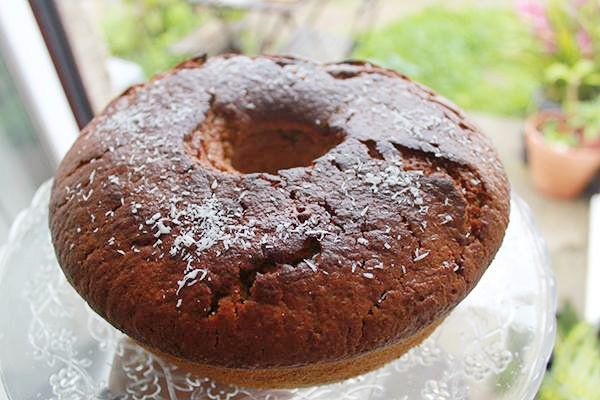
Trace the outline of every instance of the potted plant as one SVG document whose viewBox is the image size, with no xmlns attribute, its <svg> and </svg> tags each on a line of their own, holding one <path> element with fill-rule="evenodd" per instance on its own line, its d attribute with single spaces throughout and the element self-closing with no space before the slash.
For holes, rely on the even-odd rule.
<svg viewBox="0 0 600 400">
<path fill-rule="evenodd" d="M 600 97 L 593 101 L 575 103 L 571 106 L 558 110 L 544 110 L 533 115 L 526 121 L 525 135 L 531 173 L 534 185 L 540 192 L 556 197 L 570 198 L 579 195 L 594 176 L 600 169 Z"/>
<path fill-rule="evenodd" d="M 549 0 L 544 3 L 529 1 L 519 3 L 519 10 L 529 21 L 541 45 L 543 59 L 546 66 L 542 91 L 547 103 L 552 102 L 560 106 L 538 111 L 527 120 L 525 132 L 526 144 L 534 186 L 542 192 L 555 197 L 574 197 L 581 193 L 600 168 L 600 23 L 600 3 L 595 0 Z"/>
</svg>

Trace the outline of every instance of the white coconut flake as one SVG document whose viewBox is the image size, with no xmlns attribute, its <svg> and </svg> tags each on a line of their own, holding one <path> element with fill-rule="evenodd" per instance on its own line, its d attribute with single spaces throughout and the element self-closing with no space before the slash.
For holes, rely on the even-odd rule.
<svg viewBox="0 0 600 400">
<path fill-rule="evenodd" d="M 375 193 L 377 193 L 379 189 L 378 186 L 379 185 L 383 182 L 382 178 L 370 172 L 365 175 L 364 180 L 365 182 L 370 184 L 371 186 L 371 190 Z"/>
<path fill-rule="evenodd" d="M 146 224 L 149 225 L 153 225 L 161 218 L 161 214 L 159 211 L 152 216 L 151 217 L 150 219 L 146 220 Z"/>
<path fill-rule="evenodd" d="M 85 201 L 89 200 L 93 193 L 93 189 L 90 189 L 88 193 L 82 195 L 82 199 Z"/>
<path fill-rule="evenodd" d="M 137 214 L 138 212 L 142 207 L 143 206 L 139 203 L 133 203 L 131 207 L 131 213 L 133 214 Z"/>
<path fill-rule="evenodd" d="M 180 291 L 185 287 L 192 286 L 198 282 L 203 280 L 207 275 L 208 271 L 204 269 L 197 268 L 193 269 L 185 274 L 182 279 L 177 282 L 178 287 L 175 295 L 179 295 Z"/>
<path fill-rule="evenodd" d="M 441 219 L 440 225 L 444 225 L 452 221 L 453 221 L 453 217 L 451 215 L 447 214 L 440 214 L 439 216 Z"/>
<path fill-rule="evenodd" d="M 188 247 L 192 246 L 195 242 L 195 241 L 191 233 L 192 232 L 184 232 L 176 237 L 172 246 L 170 250 L 170 254 L 174 256 L 178 253 L 178 252 L 182 247 L 182 246 L 187 248 Z"/>
<path fill-rule="evenodd" d="M 430 251 L 420 252 L 422 251 L 418 248 L 416 248 L 415 251 L 413 260 L 414 262 L 419 261 L 427 257 L 430 253 Z"/>
<path fill-rule="evenodd" d="M 156 228 L 157 230 L 154 235 L 155 237 L 159 237 L 165 234 L 169 234 L 171 232 L 171 228 L 165 225 L 162 219 L 157 221 L 155 225 L 154 224 L 153 229 Z"/>
<path fill-rule="evenodd" d="M 373 274 L 369 272 L 365 272 L 361 275 L 364 277 L 368 279 L 372 279 L 374 278 L 374 274 Z"/>
<path fill-rule="evenodd" d="M 357 239 L 357 243 L 365 246 L 368 246 L 369 242 L 366 238 L 362 237 L 361 237 Z"/>
<path fill-rule="evenodd" d="M 331 234 L 329 235 L 334 235 L 333 233 L 322 229 L 309 229 L 304 232 L 306 235 L 311 236 L 319 236 L 316 238 L 320 241 L 322 241 L 326 235 Z"/>
<path fill-rule="evenodd" d="M 309 259 L 305 259 L 303 260 L 313 272 L 315 272 L 317 271 L 317 267 L 313 260 Z"/>
<path fill-rule="evenodd" d="M 118 185 L 120 184 L 120 180 L 118 176 L 116 175 L 111 175 L 108 177 L 108 181 L 113 184 Z"/>
</svg>

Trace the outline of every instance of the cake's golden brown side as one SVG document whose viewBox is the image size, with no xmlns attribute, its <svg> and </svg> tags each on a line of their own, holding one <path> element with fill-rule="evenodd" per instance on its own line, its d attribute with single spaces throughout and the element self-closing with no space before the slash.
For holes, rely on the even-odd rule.
<svg viewBox="0 0 600 400">
<path fill-rule="evenodd" d="M 436 321 L 415 334 L 396 343 L 376 349 L 370 352 L 345 359 L 317 363 L 294 367 L 271 368 L 265 369 L 245 369 L 225 368 L 191 362 L 173 356 L 140 343 L 140 345 L 161 358 L 198 377 L 208 377 L 213 380 L 239 386 L 265 389 L 294 388 L 328 384 L 348 379 L 377 369 L 397 359 L 429 337 L 442 321 Z"/>
<path fill-rule="evenodd" d="M 49 222 L 57 257 L 68 280 L 97 313 L 140 343 L 191 363 L 236 370 L 272 370 L 339 362 L 404 342 L 449 313 L 473 288 L 499 249 L 508 222 L 509 188 L 503 169 L 491 144 L 460 110 L 429 90 L 392 71 L 357 62 L 322 65 L 287 57 L 224 56 L 190 61 L 124 93 L 86 127 L 58 168 L 51 197 Z"/>
</svg>

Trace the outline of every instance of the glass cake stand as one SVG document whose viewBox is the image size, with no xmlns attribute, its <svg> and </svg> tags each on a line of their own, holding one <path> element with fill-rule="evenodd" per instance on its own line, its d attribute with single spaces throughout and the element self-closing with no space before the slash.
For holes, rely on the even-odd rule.
<svg viewBox="0 0 600 400">
<path fill-rule="evenodd" d="M 533 399 L 539 387 L 554 342 L 556 293 L 545 244 L 533 226 L 530 213 L 524 202 L 513 194 L 511 221 L 502 247 L 493 263 L 475 289 L 425 342 L 398 360 L 377 371 L 333 385 L 291 390 L 257 390 L 219 384 L 205 377 L 191 375 L 146 352 L 97 316 L 67 283 L 55 259 L 47 225 L 47 210 L 50 188 L 49 181 L 39 189 L 29 209 L 21 213 L 14 224 L 7 244 L 0 253 L 0 400 L 51 399 L 100 399 L 283 400 L 400 400 Z"/>
</svg>

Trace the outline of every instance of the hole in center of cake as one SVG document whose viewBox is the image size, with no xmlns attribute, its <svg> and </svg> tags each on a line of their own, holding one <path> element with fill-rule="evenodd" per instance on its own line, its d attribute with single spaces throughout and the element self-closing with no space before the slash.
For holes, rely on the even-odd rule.
<svg viewBox="0 0 600 400">
<path fill-rule="evenodd" d="M 202 162 L 222 171 L 245 174 L 254 173 L 265 173 L 276 174 L 281 170 L 298 167 L 308 167 L 318 158 L 324 155 L 344 140 L 344 135 L 321 126 L 287 121 L 249 121 L 244 124 L 228 122 L 224 117 L 209 114 L 203 124 L 186 138 L 188 150 Z"/>
</svg>

